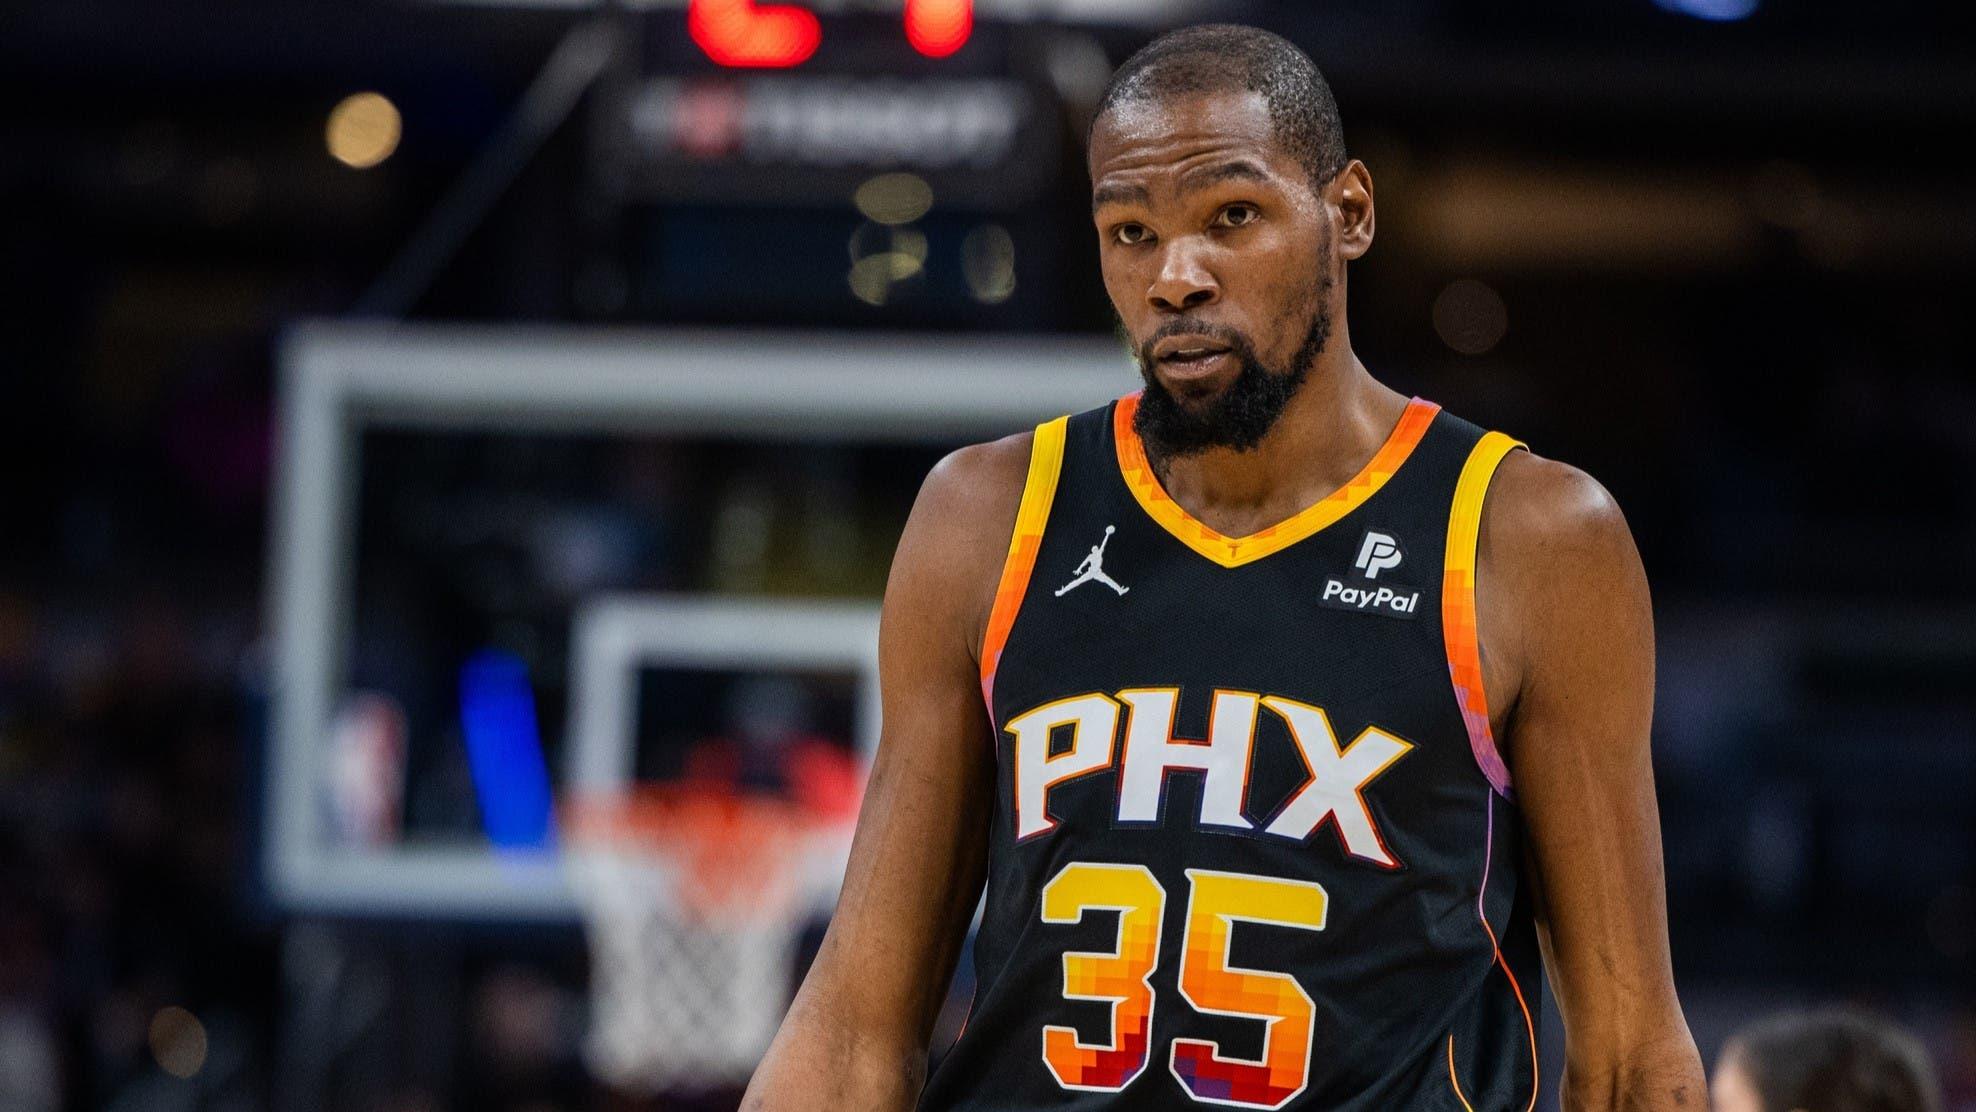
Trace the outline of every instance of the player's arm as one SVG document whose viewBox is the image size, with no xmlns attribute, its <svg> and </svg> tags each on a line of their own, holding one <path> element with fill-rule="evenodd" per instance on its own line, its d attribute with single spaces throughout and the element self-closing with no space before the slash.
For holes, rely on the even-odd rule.
<svg viewBox="0 0 1976 1112">
<path fill-rule="evenodd" d="M 924 1080 L 927 1042 L 983 882 L 995 770 L 993 738 L 983 703 L 976 656 L 1020 499 L 1032 436 L 1026 434 L 950 454 L 926 478 L 896 551 L 883 605 L 879 649 L 882 710 L 881 737 L 836 911 L 815 961 L 747 1093 L 742 1109 L 757 1112 L 888 1112 L 913 1108 Z"/>
<path fill-rule="evenodd" d="M 1518 801 L 1526 819 L 1536 884 L 1539 937 L 1564 1020 L 1567 1052 L 1563 1100 L 1566 1111 L 1703 1109 L 1708 1101 L 1702 1068 L 1674 990 L 1667 933 L 1663 863 L 1649 746 L 1654 680 L 1654 626 L 1644 570 L 1625 518 L 1605 488 L 1577 469 L 1521 451 L 1504 458 L 1487 501 L 1479 541 L 1478 610 L 1486 638 L 1497 632 L 1496 645 L 1485 645 L 1485 674 L 1513 696 L 1501 731 Z"/>
</svg>

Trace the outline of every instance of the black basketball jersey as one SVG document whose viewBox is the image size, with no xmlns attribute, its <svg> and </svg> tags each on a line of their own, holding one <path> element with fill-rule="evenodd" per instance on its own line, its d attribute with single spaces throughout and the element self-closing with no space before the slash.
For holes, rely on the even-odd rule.
<svg viewBox="0 0 1976 1112">
<path fill-rule="evenodd" d="M 1496 464 L 1520 442 L 1469 423 L 1416 396 L 1374 458 L 1345 487 L 1286 521 L 1248 537 L 1226 538 L 1190 516 L 1161 489 L 1132 426 L 1138 395 L 1037 427 L 1028 477 L 982 654 L 982 687 L 996 731 L 998 772 L 985 907 L 973 957 L 978 983 L 967 1026 L 924 1090 L 922 1110 L 1257 1108 L 1527 1112 L 1536 1099 L 1534 1005 L 1541 977 L 1511 785 L 1490 733 L 1476 640 L 1473 573 L 1482 499 Z"/>
</svg>

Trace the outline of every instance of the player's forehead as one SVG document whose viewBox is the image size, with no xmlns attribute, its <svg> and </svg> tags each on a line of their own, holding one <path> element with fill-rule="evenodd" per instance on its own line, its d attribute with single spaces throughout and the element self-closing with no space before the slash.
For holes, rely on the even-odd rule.
<svg viewBox="0 0 1976 1112">
<path fill-rule="evenodd" d="M 1095 196 L 1117 192 L 1104 188 L 1109 184 L 1144 184 L 1217 165 L 1249 163 L 1278 178 L 1295 174 L 1298 166 L 1279 146 L 1264 96 L 1240 89 L 1126 99 L 1112 105 L 1093 127 L 1088 158 Z"/>
</svg>

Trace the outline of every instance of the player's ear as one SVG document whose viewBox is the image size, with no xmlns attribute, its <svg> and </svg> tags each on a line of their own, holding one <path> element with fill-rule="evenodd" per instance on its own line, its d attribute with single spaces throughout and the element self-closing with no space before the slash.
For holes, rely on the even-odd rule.
<svg viewBox="0 0 1976 1112">
<path fill-rule="evenodd" d="M 1368 169 L 1360 160 L 1351 159 L 1325 187 L 1326 199 L 1338 214 L 1337 240 L 1339 256 L 1346 260 L 1355 260 L 1368 252 L 1374 236 L 1375 218 L 1372 183 Z"/>
</svg>

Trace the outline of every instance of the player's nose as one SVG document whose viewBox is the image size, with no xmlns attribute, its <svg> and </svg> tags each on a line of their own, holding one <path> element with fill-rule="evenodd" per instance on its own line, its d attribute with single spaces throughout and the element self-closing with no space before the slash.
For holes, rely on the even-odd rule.
<svg viewBox="0 0 1976 1112">
<path fill-rule="evenodd" d="M 1165 313 L 1183 312 L 1214 303 L 1219 297 L 1219 286 L 1213 275 L 1203 264 L 1198 254 L 1181 241 L 1167 248 L 1162 257 L 1159 271 L 1148 291 L 1148 301 L 1155 309 Z"/>
</svg>

